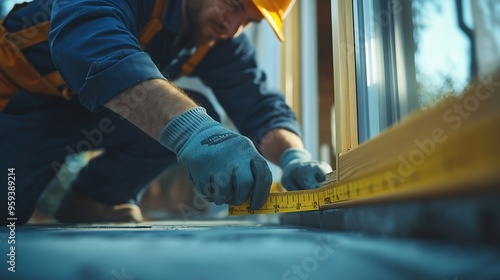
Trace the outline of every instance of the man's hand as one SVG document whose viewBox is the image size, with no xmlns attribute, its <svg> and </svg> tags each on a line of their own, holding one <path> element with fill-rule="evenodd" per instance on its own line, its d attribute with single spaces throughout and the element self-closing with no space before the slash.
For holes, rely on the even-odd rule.
<svg viewBox="0 0 500 280">
<path fill-rule="evenodd" d="M 333 171 L 330 165 L 324 162 L 317 161 L 313 161 L 310 153 L 303 149 L 289 148 L 280 156 L 280 165 L 283 171 L 281 182 L 284 187 L 288 190 L 297 190 L 318 188 L 320 183 L 326 179 L 326 174 L 327 174 Z"/>
<path fill-rule="evenodd" d="M 272 175 L 266 161 L 259 153 L 249 139 L 227 129 L 207 115 L 203 108 L 199 107 L 190 110 L 173 119 L 162 131 L 158 141 L 174 152 L 181 164 L 187 167 L 196 190 L 209 200 L 219 205 L 226 203 L 237 205 L 244 203 L 250 197 L 250 208 L 255 210 L 260 208 L 268 197 L 272 180 Z"/>
</svg>

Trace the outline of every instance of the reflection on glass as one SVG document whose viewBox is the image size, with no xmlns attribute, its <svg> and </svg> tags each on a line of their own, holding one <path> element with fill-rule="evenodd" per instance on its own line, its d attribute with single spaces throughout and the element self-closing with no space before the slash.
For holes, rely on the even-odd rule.
<svg viewBox="0 0 500 280">
<path fill-rule="evenodd" d="M 471 76 L 477 74 L 472 72 L 473 59 L 471 50 L 474 38 L 468 36 L 472 23 L 470 1 L 442 0 L 413 0 L 411 6 L 413 13 L 415 48 L 416 82 L 416 90 L 420 107 L 431 105 L 444 97 L 462 92 L 470 80 Z M 458 9 L 457 3 L 462 2 L 461 9 Z"/>
<path fill-rule="evenodd" d="M 462 93 L 472 79 L 497 71 L 500 65 L 500 1 L 484 0 L 376 0 L 369 1 L 353 0 L 354 20 L 359 139 L 361 143 L 377 135 L 383 130 L 392 125 L 416 109 L 429 106 L 450 95 Z"/>
<path fill-rule="evenodd" d="M 374 0 L 370 1 L 356 0 L 353 5 L 354 11 L 354 19 L 357 91 L 358 105 L 358 127 L 359 143 L 363 142 L 375 136 L 414 110 L 417 106 L 415 78 L 413 30 L 412 25 L 412 14 L 407 1 Z"/>
</svg>

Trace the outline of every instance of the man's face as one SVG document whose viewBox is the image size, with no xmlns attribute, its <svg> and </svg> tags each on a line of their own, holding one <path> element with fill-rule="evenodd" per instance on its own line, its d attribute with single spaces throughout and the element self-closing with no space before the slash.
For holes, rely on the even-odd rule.
<svg viewBox="0 0 500 280">
<path fill-rule="evenodd" d="M 195 44 L 200 44 L 207 43 L 213 40 L 232 38 L 240 32 L 252 22 L 260 22 L 263 18 L 262 14 L 252 2 L 252 0 L 187 0 L 189 31 Z"/>
</svg>

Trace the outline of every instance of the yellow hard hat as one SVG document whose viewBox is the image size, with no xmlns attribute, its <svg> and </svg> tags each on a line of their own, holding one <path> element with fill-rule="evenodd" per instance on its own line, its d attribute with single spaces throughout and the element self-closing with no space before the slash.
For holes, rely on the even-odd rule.
<svg viewBox="0 0 500 280">
<path fill-rule="evenodd" d="M 264 17 L 269 23 L 282 43 L 284 40 L 283 30 L 282 28 L 284 19 L 293 6 L 296 0 L 252 0 Z"/>
</svg>

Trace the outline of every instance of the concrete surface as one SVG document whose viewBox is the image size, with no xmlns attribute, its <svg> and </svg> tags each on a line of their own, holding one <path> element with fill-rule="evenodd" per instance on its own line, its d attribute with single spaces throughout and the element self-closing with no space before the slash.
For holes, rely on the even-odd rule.
<svg viewBox="0 0 500 280">
<path fill-rule="evenodd" d="M 8 271 L 7 255 L 9 251 L 6 244 L 10 230 L 2 230 L 0 239 L 1 252 L 0 279 L 58 280 L 81 279 L 131 280 L 148 279 L 288 279 L 292 280 L 319 279 L 500 279 L 500 249 L 493 247 L 377 237 L 356 233 L 326 231 L 279 225 L 262 225 L 248 221 L 186 221 L 133 225 L 68 226 L 52 225 L 31 225 L 15 228 L 15 273 Z"/>
</svg>

